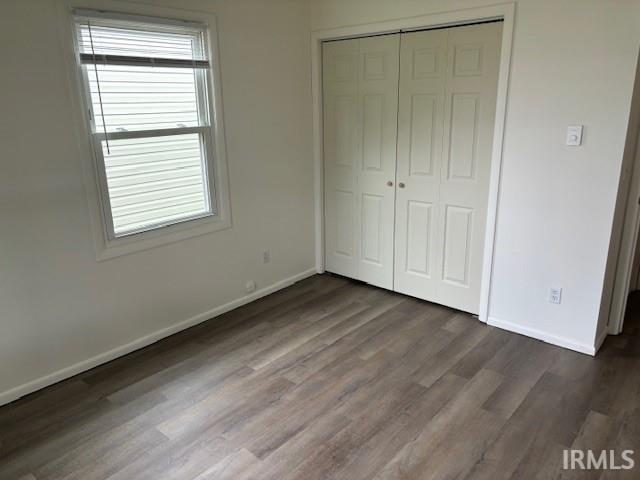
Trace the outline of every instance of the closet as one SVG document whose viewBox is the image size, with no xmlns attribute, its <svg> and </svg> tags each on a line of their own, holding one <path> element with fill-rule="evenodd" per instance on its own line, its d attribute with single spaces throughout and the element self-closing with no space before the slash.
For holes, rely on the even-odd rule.
<svg viewBox="0 0 640 480">
<path fill-rule="evenodd" d="M 325 196 L 325 270 L 471 313 L 478 313 L 479 303 L 502 25 L 501 21 L 471 25 L 326 42 L 323 47 L 324 174 Z"/>
</svg>

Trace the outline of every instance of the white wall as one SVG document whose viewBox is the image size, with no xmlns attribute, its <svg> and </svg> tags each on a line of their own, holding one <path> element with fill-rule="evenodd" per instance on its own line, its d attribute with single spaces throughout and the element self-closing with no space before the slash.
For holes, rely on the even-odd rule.
<svg viewBox="0 0 640 480">
<path fill-rule="evenodd" d="M 41 384 L 36 380 L 85 361 L 241 297 L 247 280 L 254 279 L 261 289 L 314 268 L 309 41 L 309 8 L 307 0 L 279 0 L 163 1 L 167 4 L 215 13 L 218 21 L 233 228 L 102 262 L 96 262 L 71 99 L 63 50 L 68 42 L 59 35 L 58 13 L 55 0 L 4 1 L 0 7 L 0 156 L 0 403 Z M 262 265 L 261 249 L 271 249 L 272 263 Z"/>
<path fill-rule="evenodd" d="M 633 0 L 517 0 L 503 158 L 492 288 L 489 314 L 492 321 L 506 327 L 586 352 L 594 348 L 617 192 L 625 143 L 640 37 L 640 2 Z M 374 22 L 491 4 L 493 0 L 315 0 L 311 5 L 312 30 Z M 580 148 L 563 146 L 566 126 L 575 123 L 585 124 L 584 144 Z M 562 305 L 548 304 L 548 289 L 553 286 L 563 287 Z"/>
</svg>

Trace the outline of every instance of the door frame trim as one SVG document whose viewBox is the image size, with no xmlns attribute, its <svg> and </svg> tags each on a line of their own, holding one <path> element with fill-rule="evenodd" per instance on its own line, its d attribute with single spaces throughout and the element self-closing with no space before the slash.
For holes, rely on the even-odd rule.
<svg viewBox="0 0 640 480">
<path fill-rule="evenodd" d="M 610 301 L 608 306 L 607 327 L 603 329 L 603 334 L 618 335 L 622 333 L 623 329 L 629 294 L 631 290 L 631 277 L 636 258 L 636 250 L 640 233 L 640 129 L 638 129 L 638 112 L 633 109 L 634 100 L 630 114 L 629 129 L 633 138 L 626 140 L 633 142 L 633 155 L 630 161 L 631 167 L 628 190 L 623 205 L 624 210 L 622 230 L 618 244 L 618 251 L 614 253 L 617 257 Z M 597 340 L 596 351 L 604 339 L 604 335 L 601 341 Z M 620 189 L 625 188 L 621 181 Z"/>
<path fill-rule="evenodd" d="M 313 118 L 314 203 L 315 227 L 315 266 L 318 273 L 325 272 L 324 237 L 324 164 L 323 139 L 322 54 L 322 42 L 326 41 L 392 33 L 480 22 L 490 20 L 503 20 L 503 26 L 497 94 L 486 225 L 479 312 L 479 319 L 486 323 L 489 315 L 491 288 L 500 187 L 505 124 L 515 11 L 515 2 L 436 13 L 393 20 L 329 29 L 311 31 L 311 63 Z"/>
</svg>

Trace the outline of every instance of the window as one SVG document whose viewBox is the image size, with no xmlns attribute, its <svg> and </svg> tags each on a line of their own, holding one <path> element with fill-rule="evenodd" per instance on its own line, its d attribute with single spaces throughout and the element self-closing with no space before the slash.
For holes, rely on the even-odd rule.
<svg viewBox="0 0 640 480">
<path fill-rule="evenodd" d="M 85 89 L 92 142 L 97 163 L 96 171 L 107 240 L 119 239 L 184 222 L 218 216 L 219 211 L 215 172 L 215 153 L 211 121 L 213 114 L 211 68 L 208 52 L 205 26 L 193 23 L 88 11 L 74 11 L 76 45 Z"/>
</svg>

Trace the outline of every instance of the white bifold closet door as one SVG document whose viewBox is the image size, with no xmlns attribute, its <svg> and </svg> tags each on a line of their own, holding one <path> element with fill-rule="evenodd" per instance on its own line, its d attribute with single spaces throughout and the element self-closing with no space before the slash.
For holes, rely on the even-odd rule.
<svg viewBox="0 0 640 480">
<path fill-rule="evenodd" d="M 399 34 L 329 42 L 323 45 L 324 141 L 325 176 L 325 261 L 327 270 L 389 289 L 393 289 L 394 229 L 396 150 L 398 101 L 399 47 Z"/>
<path fill-rule="evenodd" d="M 487 23 L 467 26 L 330 42 L 323 45 L 324 145 L 325 173 L 325 270 L 361 280 L 368 283 L 473 313 L 479 310 L 484 243 L 502 23 Z"/>
<path fill-rule="evenodd" d="M 475 25 L 402 34 L 401 46 L 398 133 L 396 220 L 395 237 L 396 248 L 394 287 L 396 291 L 473 313 L 479 310 L 483 254 L 501 39 L 502 23 L 488 23 Z"/>
</svg>

